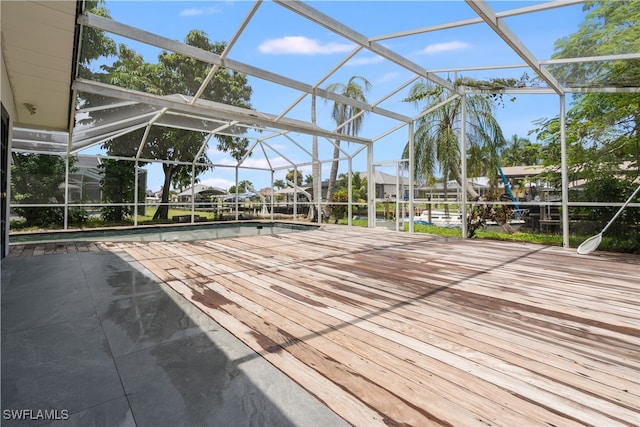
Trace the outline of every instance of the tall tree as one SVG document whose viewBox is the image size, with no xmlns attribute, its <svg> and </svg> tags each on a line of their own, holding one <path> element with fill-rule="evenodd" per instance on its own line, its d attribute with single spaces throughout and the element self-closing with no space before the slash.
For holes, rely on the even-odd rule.
<svg viewBox="0 0 640 427">
<path fill-rule="evenodd" d="M 148 90 L 158 94 L 155 82 L 158 74 L 158 64 L 150 64 L 145 62 L 143 57 L 122 43 L 118 48 L 118 55 L 113 63 L 102 67 L 103 74 L 95 77 L 110 84 L 140 91 Z M 100 182 L 103 203 L 112 204 L 133 203 L 135 196 L 135 161 L 107 159 L 100 165 L 103 175 Z M 106 141 L 101 146 L 109 156 L 124 157 L 135 157 L 145 130 L 137 130 Z M 92 114 L 91 119 L 95 123 L 114 121 L 111 117 L 119 117 L 125 115 L 133 115 L 145 111 L 146 106 L 140 105 L 108 108 Z M 102 207 L 101 212 L 104 219 L 110 222 L 121 222 L 134 213 L 133 206 L 116 205 Z M 101 105 L 105 102 L 98 96 L 92 96 L 85 101 L 90 105 L 94 104 Z M 139 200 L 144 200 L 145 188 L 138 188 Z M 143 166 L 145 162 L 139 162 L 137 166 Z"/>
<path fill-rule="evenodd" d="M 604 0 L 586 2 L 582 9 L 588 12 L 584 21 L 580 25 L 577 32 L 556 41 L 554 58 L 577 58 L 618 54 L 637 53 L 640 48 L 640 3 L 635 0 Z M 633 59 L 625 61 L 589 61 L 555 65 L 550 68 L 556 77 L 567 84 L 582 86 L 600 86 L 604 84 L 611 86 L 636 86 L 640 78 L 640 60 Z"/>
<path fill-rule="evenodd" d="M 303 174 L 300 170 L 296 170 L 292 169 L 288 171 L 286 175 L 286 180 L 294 183 L 298 186 L 302 185 L 303 175 Z M 295 180 L 294 178 L 295 175 Z"/>
<path fill-rule="evenodd" d="M 64 203 L 65 163 L 64 158 L 56 155 L 38 154 L 28 154 L 14 153 L 11 168 L 12 201 L 15 205 L 13 210 L 25 219 L 27 226 L 61 226 L 64 216 L 63 208 L 58 207 L 46 207 L 42 208 L 20 207 L 20 204 Z M 74 158 L 70 158 L 70 166 L 74 164 Z"/>
<path fill-rule="evenodd" d="M 273 188 L 278 189 L 283 189 L 287 187 L 286 183 L 282 179 L 278 179 L 273 182 Z"/>
<path fill-rule="evenodd" d="M 507 145 L 500 154 L 500 160 L 501 166 L 520 166 L 525 165 L 529 166 L 539 164 L 541 157 L 541 152 L 542 146 L 538 143 L 532 143 L 530 139 L 521 137 L 515 134 L 507 141 Z"/>
<path fill-rule="evenodd" d="M 81 51 L 79 61 L 79 68 L 78 72 L 81 77 L 91 78 L 93 75 L 90 65 L 93 60 L 103 57 L 115 56 L 117 53 L 117 47 L 115 42 L 102 31 L 93 28 L 86 25 L 83 29 Z M 104 8 L 105 0 L 87 0 L 85 3 L 85 9 L 93 14 L 111 19 L 110 13 L 105 6 Z"/>
<path fill-rule="evenodd" d="M 352 174 L 352 197 L 355 202 L 366 203 L 368 187 L 367 181 L 367 177 L 361 177 L 360 172 L 356 172 Z M 338 189 L 348 192 L 348 174 L 339 174 Z"/>
<path fill-rule="evenodd" d="M 476 200 L 480 197 L 470 182 L 463 182 L 461 169 L 460 138 L 463 127 L 461 115 L 461 98 L 457 98 L 419 119 L 416 128 L 414 138 L 415 179 L 419 181 L 427 181 L 439 172 L 445 177 L 450 174 L 467 193 L 472 200 Z M 469 95 L 466 100 L 466 136 L 468 152 L 474 155 L 469 161 L 469 166 L 478 174 L 495 175 L 499 161 L 499 153 L 506 143 L 498 122 L 493 116 L 494 105 L 491 97 L 480 95 Z M 426 108 L 444 101 L 451 95 L 444 89 L 426 81 L 420 81 L 413 86 L 406 101 L 413 102 L 416 106 Z M 404 147 L 403 157 L 408 157 L 409 144 Z"/>
<path fill-rule="evenodd" d="M 597 93 L 576 94 L 567 113 L 567 140 L 572 143 L 568 146 L 575 173 L 586 174 L 585 178 L 600 176 L 604 178 L 613 170 L 617 170 L 622 162 L 627 161 L 634 165 L 637 173 L 640 169 L 640 93 Z M 640 1 L 615 0 L 587 2 L 583 8 L 588 13 L 576 32 L 556 42 L 554 58 L 585 57 L 631 53 L 640 52 Z M 640 79 L 640 59 L 584 62 L 552 66 L 551 70 L 560 81 L 572 86 L 635 86 Z M 558 143 L 559 118 L 539 121 L 538 136 L 552 142 Z M 556 162 L 548 157 L 547 164 L 559 163 L 559 156 Z"/>
<path fill-rule="evenodd" d="M 332 112 L 332 119 L 337 124 L 339 134 L 354 136 L 358 135 L 361 129 L 365 116 L 359 108 L 350 105 L 334 102 Z M 367 102 L 365 94 L 372 86 L 366 78 L 359 76 L 352 76 L 346 84 L 340 83 L 333 83 L 327 86 L 326 90 L 330 91 L 361 102 Z M 333 160 L 328 184 L 327 195 L 327 200 L 331 202 L 331 195 L 335 190 L 337 178 L 340 153 L 340 139 L 336 139 L 334 149 Z"/>
<path fill-rule="evenodd" d="M 196 96 L 211 69 L 211 65 L 180 54 L 164 52 L 158 57 L 161 69 L 159 82 L 162 93 L 167 94 L 177 93 L 188 96 Z M 205 150 L 201 150 L 206 137 L 206 133 L 180 129 L 161 129 L 151 138 L 147 147 L 152 158 L 172 161 L 173 160 L 203 163 L 210 163 Z M 202 98 L 249 109 L 252 90 L 248 83 L 246 75 L 220 67 L 202 93 Z M 165 176 L 161 204 L 153 219 L 166 219 L 168 212 L 168 194 L 173 176 L 178 173 L 184 181 L 184 175 L 191 175 L 191 166 L 165 162 L 162 166 Z M 228 152 L 237 160 L 243 157 L 248 147 L 248 140 L 245 138 L 216 134 L 217 148 L 222 151 Z M 186 36 L 185 43 L 198 48 L 218 54 L 224 51 L 226 44 L 222 42 L 211 42 L 203 31 L 193 30 Z M 207 169 L 203 166 L 196 166 L 196 175 Z"/>
<path fill-rule="evenodd" d="M 247 192 L 249 188 L 253 187 L 253 183 L 251 181 L 247 180 L 243 180 L 239 182 L 237 187 L 234 185 L 229 188 L 229 193 L 235 195 L 236 192 L 240 194 Z"/>
<path fill-rule="evenodd" d="M 112 159 L 103 159 L 99 167 L 102 171 L 102 178 L 100 182 L 103 203 L 110 204 L 101 208 L 101 212 L 103 219 L 109 222 L 118 223 L 134 213 L 134 207 L 132 202 L 135 200 L 135 163 L 131 161 L 118 160 Z M 145 193 L 145 188 L 138 188 L 139 201 L 144 201 Z"/>
<path fill-rule="evenodd" d="M 252 90 L 245 75 L 223 68 L 217 69 L 213 77 L 200 94 L 199 90 L 213 66 L 180 54 L 165 52 L 161 53 L 156 64 L 150 64 L 143 61 L 141 56 L 121 45 L 119 60 L 107 69 L 109 81 L 113 84 L 163 95 L 178 94 L 189 96 L 199 95 L 205 99 L 245 108 L 251 108 L 250 101 Z M 161 160 L 164 174 L 161 202 L 153 219 L 167 219 L 168 213 L 169 194 L 172 183 L 184 183 L 196 178 L 192 173 L 195 168 L 196 176 L 208 168 L 201 165 L 209 163 L 206 148 L 208 133 L 176 128 L 171 128 L 154 125 L 150 130 L 142 152 L 144 158 Z M 249 144 L 246 138 L 215 134 L 217 149 L 229 153 L 236 159 L 243 158 Z M 222 42 L 211 42 L 203 31 L 191 30 L 185 38 L 186 44 L 220 55 L 224 51 L 226 44 Z M 109 149 L 113 149 L 114 145 L 119 143 L 114 140 L 104 144 Z M 190 164 L 182 164 L 178 162 L 197 163 L 194 169 Z"/>
<path fill-rule="evenodd" d="M 586 181 L 583 190 L 569 196 L 575 200 L 589 202 L 618 202 L 626 200 L 637 186 L 635 181 L 640 174 L 640 93 L 595 92 L 575 94 L 566 116 L 566 139 L 569 180 L 582 179 Z M 640 1 L 597 1 L 584 3 L 583 9 L 588 12 L 576 32 L 556 42 L 554 58 L 573 58 L 640 52 Z M 592 61 L 555 65 L 549 69 L 558 80 L 570 86 L 587 87 L 611 86 L 616 87 L 635 86 L 640 79 L 640 59 L 612 61 Z M 539 127 L 533 131 L 538 139 L 546 143 L 543 154 L 543 164 L 554 170 L 560 170 L 561 151 L 560 138 L 561 130 L 559 117 L 536 121 Z M 616 240 L 618 247 L 638 247 L 637 233 L 629 233 L 629 224 L 637 223 L 638 216 L 628 209 L 608 231 Z M 610 220 L 616 208 L 596 206 L 586 209 L 578 207 L 571 208 L 600 223 L 600 228 Z M 560 182 L 559 175 L 551 172 L 546 180 Z"/>
<path fill-rule="evenodd" d="M 305 184 L 312 184 L 313 182 L 313 175 L 311 174 L 309 174 L 305 176 L 304 181 Z"/>
</svg>

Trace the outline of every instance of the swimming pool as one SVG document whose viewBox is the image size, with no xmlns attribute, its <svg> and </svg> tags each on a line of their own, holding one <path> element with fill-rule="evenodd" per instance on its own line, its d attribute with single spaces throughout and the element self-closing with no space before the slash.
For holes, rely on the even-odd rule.
<svg viewBox="0 0 640 427">
<path fill-rule="evenodd" d="M 84 230 L 72 230 L 45 232 L 35 232 L 13 233 L 9 235 L 9 244 L 40 243 L 70 241 L 111 241 L 115 242 L 130 241 L 183 241 L 206 240 L 245 236 L 267 235 L 309 230 L 318 228 L 318 224 L 310 224 L 264 221 L 243 221 L 239 222 L 211 223 L 204 224 L 164 225 L 129 227 L 120 227 Z"/>
</svg>

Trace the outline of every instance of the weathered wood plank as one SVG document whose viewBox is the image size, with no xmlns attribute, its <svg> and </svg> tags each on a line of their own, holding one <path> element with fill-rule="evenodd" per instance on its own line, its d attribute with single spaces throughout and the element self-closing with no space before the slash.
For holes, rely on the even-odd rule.
<svg viewBox="0 0 640 427">
<path fill-rule="evenodd" d="M 96 243 L 92 242 L 87 242 L 87 249 L 92 252 L 97 252 L 102 250 L 100 248 Z"/>
<path fill-rule="evenodd" d="M 465 342 L 459 339 L 454 339 L 458 336 L 447 330 L 444 335 L 439 335 L 431 328 L 420 332 L 420 327 L 416 322 L 404 323 L 401 318 L 387 320 L 392 314 L 383 308 L 378 315 L 372 316 L 369 310 L 357 310 L 354 303 L 349 307 L 346 303 L 340 304 L 338 298 L 322 297 L 305 294 L 305 298 L 323 305 L 334 302 L 333 307 L 340 309 L 347 319 L 350 314 L 356 319 L 366 319 L 378 326 L 402 334 L 397 336 L 397 342 L 402 343 L 410 337 L 416 338 L 423 342 L 428 342 L 439 347 L 443 350 L 448 351 L 452 344 L 465 353 L 465 358 L 471 357 L 476 361 L 486 359 L 482 364 L 492 369 L 501 364 L 504 356 L 501 352 L 494 361 L 493 356 L 487 353 L 486 348 L 477 349 L 479 342 L 482 347 L 483 340 L 469 340 Z M 579 387 L 575 389 L 567 390 L 567 395 L 572 395 L 574 400 L 579 400 L 582 394 L 582 403 L 585 407 L 583 412 L 586 414 L 592 406 L 599 406 L 591 395 L 585 395 Z M 538 388 L 545 389 L 552 394 L 563 388 L 563 384 L 549 381 L 533 386 L 533 394 L 539 393 Z M 281 281 L 276 281 L 285 274 L 280 270 L 272 280 L 280 286 L 287 286 Z M 509 377 L 518 370 L 511 366 L 505 373 Z M 527 393 L 522 390 L 528 387 L 519 384 L 517 388 L 518 393 Z M 541 371 L 550 374 L 548 366 L 543 366 Z M 605 402 L 603 410 L 610 411 L 617 408 L 609 408 Z M 502 386 L 508 389 L 509 381 L 504 381 Z M 418 319 L 418 313 L 414 313 L 409 318 Z M 527 371 L 522 370 L 517 373 L 522 377 Z M 298 288 L 290 287 L 290 292 L 294 292 Z M 260 276 L 261 281 L 266 280 L 264 276 Z M 322 306 L 315 311 L 323 311 Z M 557 380 L 564 381 L 561 375 Z M 367 323 L 358 323 L 362 327 Z M 627 414 L 628 418 L 635 414 Z"/>
<path fill-rule="evenodd" d="M 421 323 L 410 323 L 418 329 L 423 321 L 428 327 L 428 331 L 433 332 L 432 327 L 440 327 L 440 323 L 444 322 L 443 329 L 454 339 L 468 335 L 478 342 L 489 340 L 493 346 L 505 341 L 502 348 L 506 351 L 514 351 L 513 346 L 521 346 L 521 353 L 530 355 L 535 360 L 548 361 L 558 355 L 560 361 L 567 364 L 571 372 L 578 366 L 598 364 L 599 362 L 591 357 L 582 357 L 575 352 L 576 345 L 558 347 L 552 337 L 545 336 L 544 331 L 533 335 L 527 327 L 528 319 L 519 316 L 521 323 L 509 327 L 502 321 L 496 322 L 489 317 L 485 317 L 463 311 L 467 308 L 463 305 L 447 307 L 439 300 L 415 299 L 411 294 L 403 296 L 396 294 L 385 294 L 384 290 L 362 286 L 351 284 L 354 289 L 332 285 L 333 292 L 358 299 L 358 305 L 365 308 L 370 306 L 379 308 L 384 316 L 398 314 L 407 319 L 419 321 Z M 627 379 L 631 378 L 640 381 L 632 371 L 626 370 L 624 366 L 633 363 L 632 359 L 621 360 L 615 372 L 621 371 L 620 376 Z M 610 341 L 611 346 L 617 347 L 626 339 L 634 339 L 621 334 L 620 341 Z M 599 366 L 605 371 L 611 364 L 610 357 Z M 589 331 L 589 336 L 598 340 L 605 340 Z M 323 277 L 307 271 L 307 277 Z M 590 348 L 585 348 L 585 354 L 589 353 Z M 581 373 L 584 377 L 588 377 L 588 373 Z M 283 277 L 286 273 L 278 272 Z M 564 343 L 572 343 L 569 339 Z"/>
<path fill-rule="evenodd" d="M 288 352 L 276 350 L 276 344 L 267 337 L 257 334 L 234 316 L 229 314 L 224 311 L 202 304 L 201 309 L 206 313 L 213 314 L 214 310 L 217 323 L 230 331 L 234 331 L 236 336 L 255 351 L 285 373 L 291 374 L 295 372 L 295 380 L 347 421 L 354 425 L 386 426 L 386 416 L 378 412 L 373 408 L 364 404 L 360 400 L 313 369 L 309 369 L 303 362 Z M 191 288 L 179 281 L 171 281 L 167 283 L 191 302 L 195 294 Z"/>
<path fill-rule="evenodd" d="M 386 423 L 450 425 L 638 425 L 640 411 L 640 257 L 605 255 L 578 256 L 574 250 L 516 243 L 465 240 L 346 227 L 323 226 L 315 231 L 192 242 L 132 242 L 89 244 L 87 250 L 124 251 L 157 276 L 354 425 L 380 425 Z"/>
<path fill-rule="evenodd" d="M 78 252 L 88 252 L 89 250 L 87 246 L 86 242 L 82 241 L 78 241 L 80 242 L 76 242 L 76 247 L 78 250 Z"/>
<path fill-rule="evenodd" d="M 11 245 L 9 249 L 9 256 L 12 257 L 17 257 L 21 256 L 22 253 L 25 247 L 26 246 L 22 244 L 18 244 L 16 245 Z"/>
<path fill-rule="evenodd" d="M 318 337 L 322 337 L 335 343 L 343 351 L 352 352 L 362 358 L 366 358 L 394 373 L 402 383 L 410 384 L 420 398 L 414 400 L 425 408 L 431 410 L 433 401 L 445 398 L 451 401 L 464 401 L 467 409 L 456 409 L 464 412 L 468 409 L 473 411 L 477 420 L 488 417 L 491 423 L 500 422 L 512 425 L 522 424 L 525 420 L 517 411 L 518 407 L 529 405 L 528 402 L 519 401 L 511 394 L 501 388 L 480 380 L 464 371 L 455 369 L 435 359 L 424 360 L 424 355 L 407 348 L 400 344 L 380 337 L 355 326 L 345 326 L 341 320 L 317 311 L 312 312 L 300 300 L 301 296 L 291 299 L 291 292 L 285 292 L 286 298 L 272 287 L 263 287 L 256 283 L 250 283 L 238 278 L 231 280 L 222 279 L 221 283 L 228 289 L 253 301 L 256 305 L 242 301 L 236 301 L 244 307 L 251 307 L 255 310 L 262 306 L 291 319 L 297 324 L 306 326 L 309 330 L 297 332 L 297 338 L 310 342 Z M 542 414 L 537 421 L 552 424 L 561 422 L 567 425 L 567 420 L 552 414 Z M 396 393 L 398 384 L 383 378 L 378 380 L 380 385 Z M 452 420 L 448 413 L 452 408 L 441 408 L 445 411 L 439 415 L 456 424 L 467 424 L 471 420 Z M 327 343 L 323 341 L 316 346 L 330 356 L 338 358 Z M 362 374 L 371 377 L 369 373 L 372 368 L 366 365 Z M 278 326 L 290 331 L 284 324 Z M 523 413 L 532 414 L 530 408 Z M 225 296 L 233 298 L 233 294 Z"/>
<path fill-rule="evenodd" d="M 283 349 L 309 362 L 311 366 L 358 396 L 366 402 L 375 406 L 397 423 L 408 423 L 412 425 L 422 425 L 433 419 L 459 425 L 482 422 L 490 424 L 497 419 L 483 420 L 484 416 L 473 412 L 449 400 L 447 396 L 430 389 L 425 383 L 414 378 L 400 376 L 391 371 L 388 367 L 378 364 L 380 353 L 376 353 L 374 347 L 367 346 L 369 352 L 363 355 L 353 351 L 349 341 L 336 342 L 328 337 L 325 332 L 319 333 L 300 324 L 301 318 L 289 319 L 290 311 L 283 315 L 277 307 L 264 300 L 257 303 L 236 292 L 231 292 L 225 287 L 233 284 L 234 280 L 223 280 L 219 284 L 213 281 L 205 286 L 251 313 L 258 314 L 263 323 L 273 325 L 281 336 L 279 342 Z M 499 416 L 507 422 L 518 420 L 511 417 L 508 409 L 502 408 Z M 329 359 L 333 362 L 325 366 L 320 366 L 325 359 Z M 412 418 L 407 418 L 410 413 Z"/>
</svg>

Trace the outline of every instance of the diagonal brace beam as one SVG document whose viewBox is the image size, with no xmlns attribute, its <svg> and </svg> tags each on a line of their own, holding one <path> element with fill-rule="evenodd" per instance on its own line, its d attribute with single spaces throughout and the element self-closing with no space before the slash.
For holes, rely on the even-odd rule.
<svg viewBox="0 0 640 427">
<path fill-rule="evenodd" d="M 525 61 L 527 65 L 533 69 L 557 94 L 561 95 L 565 92 L 563 87 L 547 69 L 541 67 L 537 59 L 502 20 L 496 14 L 486 2 L 482 0 L 464 0 L 485 22 L 498 35 Z"/>
<path fill-rule="evenodd" d="M 88 13 L 78 16 L 78 23 L 100 30 L 105 31 L 160 48 L 188 56 L 199 61 L 226 68 L 264 80 L 303 92 L 316 95 L 343 104 L 350 105 L 362 110 L 368 111 L 400 121 L 409 122 L 410 118 L 401 114 L 364 103 L 345 96 L 321 89 L 299 81 L 246 64 L 226 58 L 211 52 L 132 27 L 113 20 Z"/>
<path fill-rule="evenodd" d="M 73 88 L 80 91 L 144 103 L 154 106 L 180 112 L 197 115 L 207 118 L 230 121 L 236 121 L 254 126 L 264 126 L 328 138 L 338 138 L 355 143 L 366 144 L 371 142 L 369 139 L 355 136 L 342 135 L 335 132 L 331 132 L 306 122 L 289 120 L 275 121 L 275 117 L 252 110 L 235 107 L 209 101 L 208 105 L 190 105 L 185 102 L 178 101 L 165 97 L 127 89 L 79 78 L 73 83 Z"/>
<path fill-rule="evenodd" d="M 273 1 L 309 20 L 318 24 L 377 54 L 386 59 L 399 65 L 404 68 L 413 72 L 443 87 L 455 92 L 452 83 L 436 75 L 431 73 L 419 65 L 409 60 L 376 42 L 370 41 L 367 37 L 300 1 L 278 0 Z"/>
</svg>

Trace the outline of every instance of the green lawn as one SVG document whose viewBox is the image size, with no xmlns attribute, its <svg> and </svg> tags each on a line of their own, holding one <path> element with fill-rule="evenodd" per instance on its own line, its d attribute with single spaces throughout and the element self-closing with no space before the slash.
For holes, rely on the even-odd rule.
<svg viewBox="0 0 640 427">
<path fill-rule="evenodd" d="M 159 221 L 153 221 L 153 217 L 157 209 L 156 207 L 147 207 L 145 216 L 138 216 L 138 223 L 158 223 Z M 176 209 L 170 208 L 168 212 L 168 221 L 161 221 L 171 223 L 173 222 L 172 218 L 175 216 L 191 215 L 191 210 L 186 210 Z M 211 212 L 195 211 L 195 215 L 207 218 L 207 220 L 211 221 L 215 220 L 214 213 Z"/>
<path fill-rule="evenodd" d="M 522 242 L 553 246 L 562 246 L 563 242 L 563 236 L 559 234 L 527 233 L 519 232 L 510 234 L 484 230 L 477 230 L 475 238 L 480 239 Z M 604 251 L 634 253 L 640 253 L 640 245 L 634 241 L 622 241 L 604 236 L 598 250 Z M 459 228 L 451 228 L 428 225 L 414 224 L 414 231 L 418 233 L 423 233 L 451 237 L 461 237 L 461 232 Z M 569 235 L 569 241 L 570 247 L 577 248 L 580 244 L 591 236 Z M 351 221 L 354 226 L 360 226 L 365 227 L 369 224 L 365 218 Z M 347 219 L 339 220 L 339 224 L 347 225 Z M 408 231 L 408 224 L 405 224 L 404 231 Z"/>
<path fill-rule="evenodd" d="M 512 234 L 483 230 L 477 230 L 475 238 L 482 239 L 511 241 L 532 243 L 544 245 L 562 246 L 563 240 L 562 235 L 556 234 L 526 233 L 519 232 Z M 597 250 L 605 251 L 635 253 L 640 253 L 640 243 L 634 240 L 634 236 L 630 236 L 630 240 L 624 241 L 604 236 Z M 174 223 L 172 216 L 191 215 L 191 210 L 169 209 L 168 220 L 152 220 L 156 210 L 156 207 L 148 207 L 145 216 L 138 216 L 138 224 Z M 415 232 L 451 237 L 460 237 L 460 228 L 451 228 L 428 225 L 415 224 L 414 228 Z M 133 218 L 121 223 L 106 223 L 100 218 L 91 218 L 82 224 L 82 228 L 90 228 L 133 225 Z M 36 227 L 26 227 L 19 221 L 11 221 L 11 231 L 35 231 L 41 229 Z M 581 243 L 591 236 L 570 235 L 569 239 L 571 247 L 577 248 Z M 204 217 L 209 221 L 215 221 L 214 213 L 210 212 L 196 211 L 196 215 Z M 368 223 L 367 218 L 351 220 L 354 226 L 367 227 Z M 347 219 L 341 219 L 338 224 L 344 225 L 348 223 Z M 404 231 L 408 231 L 408 224 L 405 224 Z"/>
<path fill-rule="evenodd" d="M 147 207 L 145 216 L 138 216 L 138 224 L 156 224 L 175 223 L 172 219 L 175 216 L 191 215 L 191 210 L 173 209 L 169 209 L 167 220 L 152 220 L 157 208 L 155 207 Z M 82 223 L 79 228 L 94 228 L 118 226 L 131 226 L 135 223 L 132 217 L 120 222 L 106 222 L 100 217 L 92 216 Z M 41 227 L 35 226 L 27 227 L 24 221 L 18 220 L 13 220 L 10 225 L 11 231 L 34 231 L 51 229 L 52 230 L 60 229 L 62 226 Z M 211 212 L 196 211 L 195 214 L 207 218 L 207 222 L 215 220 L 214 214 Z M 70 224 L 70 228 L 78 228 L 78 225 Z"/>
</svg>

